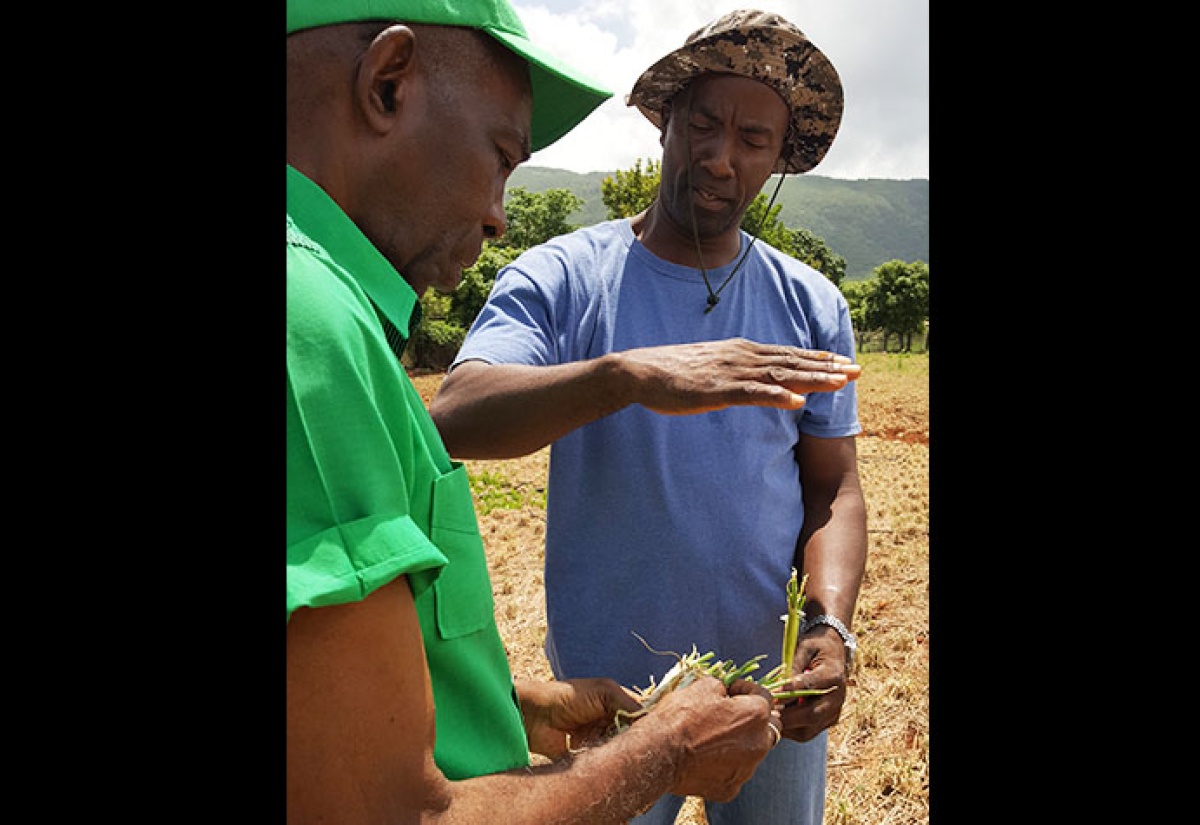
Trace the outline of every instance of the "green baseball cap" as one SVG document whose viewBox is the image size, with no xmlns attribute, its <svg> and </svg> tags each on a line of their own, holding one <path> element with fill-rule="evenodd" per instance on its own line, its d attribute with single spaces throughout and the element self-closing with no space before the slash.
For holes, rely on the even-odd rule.
<svg viewBox="0 0 1200 825">
<path fill-rule="evenodd" d="M 533 99 L 531 147 L 534 152 L 553 143 L 577 125 L 614 93 L 530 42 L 522 22 L 507 0 L 287 0 L 287 33 L 326 25 L 373 20 L 460 26 L 479 29 L 487 33 L 526 61 L 529 67 Z"/>
</svg>

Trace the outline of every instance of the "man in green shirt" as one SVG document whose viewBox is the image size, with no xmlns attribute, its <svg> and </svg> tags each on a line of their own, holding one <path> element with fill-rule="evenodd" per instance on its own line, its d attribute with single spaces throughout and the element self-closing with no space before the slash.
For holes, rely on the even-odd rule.
<svg viewBox="0 0 1200 825">
<path fill-rule="evenodd" d="M 430 285 L 452 290 L 486 239 L 504 233 L 503 192 L 512 168 L 571 129 L 610 94 L 533 47 L 506 0 L 468 3 L 424 0 L 289 0 L 287 51 L 287 292 L 288 364 L 287 785 L 289 822 L 442 821 L 528 823 L 623 823 L 667 792 L 731 799 L 779 737 L 779 719 L 765 691 L 743 681 L 727 688 L 709 677 L 675 693 L 626 731 L 602 744 L 596 742 L 618 709 L 637 710 L 638 704 L 611 679 L 514 683 L 494 621 L 490 583 L 464 468 L 451 459 L 398 358 L 419 316 L 418 296 Z M 529 767 L 530 750 L 552 757 L 554 764 Z"/>
</svg>

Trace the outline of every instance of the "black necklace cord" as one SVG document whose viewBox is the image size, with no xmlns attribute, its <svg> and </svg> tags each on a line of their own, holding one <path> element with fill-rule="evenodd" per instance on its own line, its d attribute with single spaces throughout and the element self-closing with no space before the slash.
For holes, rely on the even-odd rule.
<svg viewBox="0 0 1200 825">
<path fill-rule="evenodd" d="M 782 173 L 765 210 L 751 239 L 737 264 L 714 293 L 709 285 L 710 294 L 708 298 L 708 305 L 705 314 L 711 311 L 719 300 L 719 295 L 741 268 L 762 231 L 769 216 L 784 179 Z M 707 276 L 705 277 L 706 286 L 708 284 Z"/>
<path fill-rule="evenodd" d="M 691 95 L 689 89 L 688 98 L 688 105 L 685 114 L 684 134 L 685 138 L 685 151 L 687 162 L 688 191 L 687 196 L 691 221 L 692 236 L 695 244 L 695 249 L 700 270 L 706 287 L 708 291 L 706 314 L 718 303 L 719 297 L 713 290 L 707 275 L 707 271 L 703 261 L 694 201 L 695 196 L 692 166 L 692 156 L 690 138 Z"/>
<path fill-rule="evenodd" d="M 687 165 L 689 210 L 692 224 L 692 232 L 699 266 L 708 294 L 704 314 L 710 313 L 720 300 L 719 295 L 731 281 L 742 266 L 763 229 L 781 188 L 785 174 L 780 174 L 779 179 L 766 208 L 752 237 L 741 257 L 731 272 L 715 291 L 712 287 L 703 260 L 694 203 L 694 187 L 690 138 L 690 125 L 691 99 L 689 94 L 687 110 L 685 114 L 685 150 L 688 161 Z"/>
</svg>

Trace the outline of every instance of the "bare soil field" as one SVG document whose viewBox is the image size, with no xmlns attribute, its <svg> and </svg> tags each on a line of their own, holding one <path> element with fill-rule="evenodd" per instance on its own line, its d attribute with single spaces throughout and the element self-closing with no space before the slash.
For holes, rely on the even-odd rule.
<svg viewBox="0 0 1200 825">
<path fill-rule="evenodd" d="M 865 368 L 858 384 L 860 415 L 864 430 L 858 440 L 860 471 L 868 508 L 869 558 L 854 622 L 860 648 L 841 720 L 830 732 L 825 825 L 910 825 L 928 822 L 928 667 L 929 451 L 928 356 L 864 352 L 858 358 Z M 542 647 L 545 629 L 543 578 L 546 484 L 549 448 L 517 460 L 467 462 L 490 568 L 499 627 L 516 677 L 552 678 Z M 689 800 L 676 825 L 703 825 L 708 821 L 698 800 Z M 412 377 L 427 404 L 443 377 L 440 373 Z"/>
</svg>

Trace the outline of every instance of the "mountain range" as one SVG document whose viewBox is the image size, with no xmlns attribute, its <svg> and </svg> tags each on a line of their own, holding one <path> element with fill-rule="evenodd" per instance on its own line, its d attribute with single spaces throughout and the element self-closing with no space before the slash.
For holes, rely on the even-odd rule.
<svg viewBox="0 0 1200 825">
<path fill-rule="evenodd" d="M 919 260 L 929 264 L 929 179 L 894 180 L 888 179 L 845 180 L 806 174 L 786 177 L 775 202 L 782 205 L 778 219 L 789 228 L 806 228 L 824 240 L 831 250 L 846 260 L 847 280 L 866 280 L 880 264 L 896 258 L 908 264 Z M 521 166 L 509 177 L 508 188 L 521 187 L 533 193 L 555 188 L 567 189 L 583 200 L 585 204 L 568 219 L 579 226 L 588 226 L 607 219 L 606 208 L 601 199 L 601 182 L 615 171 L 582 173 L 544 167 Z M 772 176 L 763 190 L 769 198 L 777 179 Z"/>
</svg>

